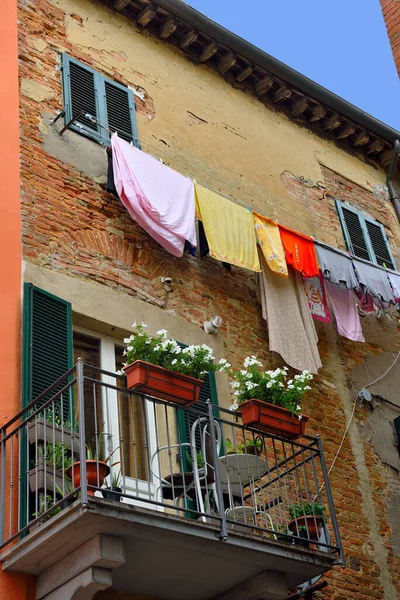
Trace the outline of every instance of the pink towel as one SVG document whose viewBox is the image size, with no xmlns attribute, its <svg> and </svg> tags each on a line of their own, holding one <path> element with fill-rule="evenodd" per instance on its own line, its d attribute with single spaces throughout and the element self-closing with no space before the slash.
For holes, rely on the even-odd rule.
<svg viewBox="0 0 400 600">
<path fill-rule="evenodd" d="M 192 246 L 196 247 L 194 186 L 192 181 L 121 139 L 115 132 L 111 137 L 113 157 L 114 182 L 119 196 L 132 218 L 169 252 L 175 256 L 182 256 L 186 239 Z"/>
<path fill-rule="evenodd" d="M 362 330 L 360 319 L 356 305 L 356 299 L 353 291 L 333 283 L 325 279 L 326 286 L 329 292 L 332 307 L 335 315 L 339 334 L 353 341 L 365 342 Z"/>
</svg>

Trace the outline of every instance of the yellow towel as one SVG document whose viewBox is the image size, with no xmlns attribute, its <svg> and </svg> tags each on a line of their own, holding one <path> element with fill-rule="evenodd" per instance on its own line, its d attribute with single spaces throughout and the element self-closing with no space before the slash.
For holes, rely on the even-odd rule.
<svg viewBox="0 0 400 600">
<path fill-rule="evenodd" d="M 275 222 L 260 214 L 253 212 L 254 225 L 257 237 L 257 239 L 269 268 L 277 274 L 283 277 L 288 277 L 288 273 L 285 255 L 278 227 Z"/>
<path fill-rule="evenodd" d="M 211 255 L 218 260 L 254 271 L 261 272 L 257 249 L 255 231 L 251 211 L 198 184 L 195 184 L 196 202 L 205 231 Z"/>
</svg>

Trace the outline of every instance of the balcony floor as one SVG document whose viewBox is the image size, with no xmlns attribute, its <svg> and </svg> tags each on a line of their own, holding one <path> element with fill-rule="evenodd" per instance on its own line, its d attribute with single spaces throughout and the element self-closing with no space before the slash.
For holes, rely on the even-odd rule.
<svg viewBox="0 0 400 600">
<path fill-rule="evenodd" d="M 34 528 L 28 535 L 3 552 L 0 556 L 5 571 L 18 571 L 37 575 L 99 533 L 122 537 L 125 541 L 126 563 L 114 571 L 112 588 L 167 600 L 208 600 L 266 569 L 284 574 L 287 587 L 293 587 L 330 569 L 336 562 L 335 555 L 305 548 L 252 534 L 244 534 L 230 531 L 227 542 L 219 541 L 215 535 L 217 527 L 165 513 L 121 503 L 106 501 L 100 498 L 91 498 L 86 509 L 77 501 L 47 522 Z"/>
</svg>

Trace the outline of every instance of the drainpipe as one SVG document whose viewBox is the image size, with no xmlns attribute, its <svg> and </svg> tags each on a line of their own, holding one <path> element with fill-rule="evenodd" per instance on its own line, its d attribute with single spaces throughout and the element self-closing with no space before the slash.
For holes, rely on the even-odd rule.
<svg viewBox="0 0 400 600">
<path fill-rule="evenodd" d="M 400 142 L 397 138 L 394 142 L 393 153 L 391 161 L 387 175 L 387 185 L 389 193 L 390 198 L 399 221 L 400 223 L 400 201 L 399 196 L 394 186 L 393 181 L 393 176 L 396 166 L 400 151 Z"/>
</svg>

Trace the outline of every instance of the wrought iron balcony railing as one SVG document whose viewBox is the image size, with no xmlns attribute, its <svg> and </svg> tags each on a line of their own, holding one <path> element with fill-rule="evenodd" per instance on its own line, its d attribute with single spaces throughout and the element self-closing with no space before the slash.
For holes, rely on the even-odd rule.
<svg viewBox="0 0 400 600">
<path fill-rule="evenodd" d="M 300 440 L 286 440 L 242 425 L 240 416 L 208 403 L 202 406 L 180 407 L 126 389 L 124 377 L 79 362 L 74 367 L 0 429 L 0 549 L 28 534 L 76 502 L 86 505 L 96 497 L 103 498 L 116 508 L 118 502 L 180 517 L 190 523 L 190 519 L 215 527 L 215 535 L 223 541 L 235 533 L 257 536 L 259 540 L 301 546 L 337 555 L 336 563 L 343 563 L 343 552 L 320 438 L 305 437 Z"/>
</svg>

